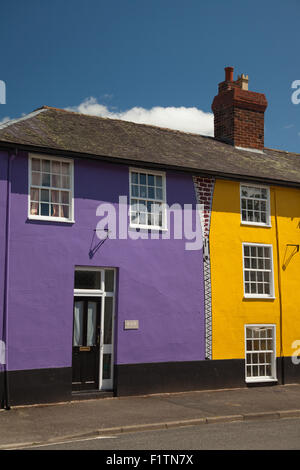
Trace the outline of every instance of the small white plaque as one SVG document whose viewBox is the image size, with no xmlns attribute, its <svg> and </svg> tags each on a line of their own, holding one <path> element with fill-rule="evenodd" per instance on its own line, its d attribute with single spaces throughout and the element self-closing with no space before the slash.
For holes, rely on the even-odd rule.
<svg viewBox="0 0 300 470">
<path fill-rule="evenodd" d="M 125 320 L 124 324 L 124 328 L 125 330 L 132 329 L 139 329 L 139 320 Z"/>
</svg>

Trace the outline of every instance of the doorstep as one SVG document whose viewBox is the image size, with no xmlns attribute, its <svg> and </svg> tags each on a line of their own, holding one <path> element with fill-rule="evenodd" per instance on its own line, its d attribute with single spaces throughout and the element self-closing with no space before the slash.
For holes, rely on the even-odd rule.
<svg viewBox="0 0 300 470">
<path fill-rule="evenodd" d="M 71 399 L 72 401 L 85 400 L 92 399 L 109 398 L 114 397 L 114 395 L 113 391 L 108 391 L 90 390 L 86 390 L 84 391 L 73 391 L 72 394 Z"/>
</svg>

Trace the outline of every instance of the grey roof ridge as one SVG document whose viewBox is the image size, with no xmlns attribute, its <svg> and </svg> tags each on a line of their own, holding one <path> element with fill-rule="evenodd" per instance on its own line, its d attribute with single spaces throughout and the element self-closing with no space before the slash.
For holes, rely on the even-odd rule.
<svg viewBox="0 0 300 470">
<path fill-rule="evenodd" d="M 11 125 L 16 124 L 22 121 L 24 121 L 30 119 L 35 116 L 46 110 L 44 109 L 39 109 L 37 110 L 36 110 L 19 118 L 13 119 L 0 124 L 0 130 L 5 129 L 5 128 L 10 126 Z"/>
<path fill-rule="evenodd" d="M 154 125 L 155 124 L 139 123 L 122 119 L 114 118 L 94 115 L 80 112 L 76 111 L 66 108 L 59 108 L 47 105 L 43 105 L 35 110 L 34 112 L 40 110 L 51 110 L 60 112 L 64 112 L 77 115 L 85 116 L 98 119 L 119 122 L 119 121 L 138 126 L 143 127 L 158 129 L 165 131 L 194 136 L 201 137 L 205 139 L 212 140 L 216 143 L 218 143 L 221 145 L 231 145 L 232 149 L 235 149 L 239 151 L 250 152 L 256 153 L 255 149 L 239 147 L 235 147 L 227 142 L 217 139 L 213 136 L 206 135 L 193 132 L 189 132 L 178 129 L 176 129 Z M 275 149 L 268 147 L 264 147 L 263 152 L 264 150 L 269 151 L 279 152 L 287 154 L 300 155 L 300 153 L 292 152 L 287 150 Z"/>
<path fill-rule="evenodd" d="M 110 121 L 120 122 L 124 122 L 133 125 L 150 128 L 159 129 L 164 131 L 168 131 L 181 134 L 192 135 L 205 138 L 215 140 L 213 141 L 219 142 L 213 136 L 205 135 L 193 132 L 189 132 L 178 129 L 171 128 L 155 125 L 154 124 L 140 123 L 123 119 L 114 118 L 94 115 L 80 112 L 76 111 L 66 108 L 60 108 L 44 105 L 34 111 L 43 110 L 51 110 L 60 112 L 64 112 L 77 115 L 85 116 L 98 119 Z"/>
</svg>

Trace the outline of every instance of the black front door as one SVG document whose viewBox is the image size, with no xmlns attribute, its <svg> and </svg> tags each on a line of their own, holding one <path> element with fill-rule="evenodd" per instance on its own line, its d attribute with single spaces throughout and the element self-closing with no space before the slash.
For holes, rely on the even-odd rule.
<svg viewBox="0 0 300 470">
<path fill-rule="evenodd" d="M 72 388 L 74 391 L 85 390 L 95 390 L 99 388 L 99 369 L 100 327 L 101 305 L 101 298 L 83 297 L 76 297 L 74 301 L 73 345 L 72 368 Z"/>
</svg>

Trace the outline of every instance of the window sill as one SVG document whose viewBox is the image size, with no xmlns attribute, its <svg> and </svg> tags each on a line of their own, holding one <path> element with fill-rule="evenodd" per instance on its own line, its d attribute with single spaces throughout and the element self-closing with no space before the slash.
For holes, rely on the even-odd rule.
<svg viewBox="0 0 300 470">
<path fill-rule="evenodd" d="M 255 378 L 246 378 L 245 381 L 247 383 L 257 383 L 274 382 L 278 382 L 278 380 L 279 379 L 270 377 L 271 378 L 265 377 L 259 377 Z"/>
<path fill-rule="evenodd" d="M 242 298 L 249 300 L 249 299 L 258 300 L 275 300 L 276 298 L 275 296 L 271 296 L 255 295 L 244 295 L 244 297 Z"/>
<path fill-rule="evenodd" d="M 142 230 L 146 230 L 158 232 L 167 232 L 168 230 L 167 228 L 154 226 L 138 225 L 134 225 L 130 224 L 129 227 L 129 229 L 137 230 L 138 229 Z"/>
<path fill-rule="evenodd" d="M 241 225 L 242 226 L 247 226 L 252 227 L 250 226 L 265 228 L 272 228 L 272 225 L 270 224 L 266 224 L 251 222 L 243 222 L 242 220 Z"/>
<path fill-rule="evenodd" d="M 75 220 L 66 219 L 62 218 L 55 217 L 51 217 L 35 216 L 29 215 L 27 218 L 27 220 L 34 221 L 38 221 L 53 222 L 58 223 L 56 222 L 63 223 L 74 224 L 75 222 Z"/>
</svg>

